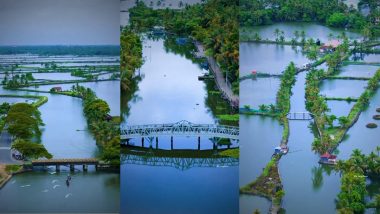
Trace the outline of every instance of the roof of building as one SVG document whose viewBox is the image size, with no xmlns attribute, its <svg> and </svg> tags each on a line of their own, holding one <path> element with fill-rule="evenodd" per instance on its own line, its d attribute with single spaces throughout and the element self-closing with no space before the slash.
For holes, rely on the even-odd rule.
<svg viewBox="0 0 380 214">
<path fill-rule="evenodd" d="M 337 47 L 342 43 L 338 40 L 329 40 L 331 41 L 327 41 L 324 45 L 324 47 L 330 47 L 335 48 Z"/>
</svg>

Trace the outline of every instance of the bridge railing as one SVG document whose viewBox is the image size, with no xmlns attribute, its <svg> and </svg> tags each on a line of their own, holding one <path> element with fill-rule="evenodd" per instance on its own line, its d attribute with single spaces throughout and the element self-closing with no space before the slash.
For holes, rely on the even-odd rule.
<svg viewBox="0 0 380 214">
<path fill-rule="evenodd" d="M 221 137 L 226 137 L 237 138 L 239 135 L 239 131 L 238 127 L 212 124 L 193 124 L 186 121 L 181 121 L 180 123 L 162 124 L 152 124 L 142 125 L 124 126 L 121 130 L 121 134 L 123 137 L 128 136 L 140 136 L 163 135 L 176 134 L 197 135 L 221 135 Z"/>
</svg>

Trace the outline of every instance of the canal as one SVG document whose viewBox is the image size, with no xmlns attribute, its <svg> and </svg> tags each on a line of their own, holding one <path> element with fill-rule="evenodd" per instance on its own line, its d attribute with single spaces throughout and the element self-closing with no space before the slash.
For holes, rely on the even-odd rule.
<svg viewBox="0 0 380 214">
<path fill-rule="evenodd" d="M 153 165 L 148 161 L 142 164 L 124 163 L 121 167 L 121 212 L 126 213 L 156 213 L 238 213 L 238 165 L 228 166 L 223 164 L 212 167 L 200 167 L 191 165 L 183 169 L 167 166 Z M 144 37 L 143 44 L 143 56 L 145 61 L 139 72 L 142 78 L 138 85 L 138 90 L 128 104 L 123 107 L 124 125 L 151 124 L 160 123 L 173 123 L 185 120 L 193 123 L 210 124 L 218 123 L 218 120 L 208 101 L 208 87 L 206 83 L 198 80 L 198 76 L 208 72 L 202 69 L 197 63 L 170 48 L 168 41 L 161 38 L 156 40 L 149 39 Z M 180 151 L 196 150 L 192 153 L 197 156 L 197 137 L 190 137 L 174 136 L 174 149 L 169 155 L 176 157 L 176 161 L 181 162 L 188 160 Z M 158 141 L 159 149 L 170 150 L 170 137 L 163 137 L 159 136 Z M 213 149 L 212 141 L 201 136 L 201 150 Z M 141 146 L 141 139 L 130 139 L 130 145 Z M 133 148 L 127 148 L 127 152 L 122 155 L 127 157 L 130 152 L 135 152 Z M 150 148 L 147 142 L 144 147 Z M 145 206 L 148 201 L 150 206 Z M 158 158 L 154 154 L 152 158 Z"/>
</svg>

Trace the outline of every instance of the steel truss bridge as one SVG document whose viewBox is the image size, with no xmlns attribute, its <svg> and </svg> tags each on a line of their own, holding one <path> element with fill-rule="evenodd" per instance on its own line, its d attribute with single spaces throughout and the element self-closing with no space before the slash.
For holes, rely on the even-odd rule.
<svg viewBox="0 0 380 214">
<path fill-rule="evenodd" d="M 214 168 L 217 167 L 221 167 L 238 166 L 239 160 L 235 158 L 229 157 L 209 157 L 193 158 L 171 157 L 149 156 L 144 156 L 128 154 L 122 158 L 124 164 L 144 165 L 153 166 L 161 166 L 172 167 L 176 168 L 180 170 L 185 170 L 189 169 L 193 167 L 210 167 Z"/>
<path fill-rule="evenodd" d="M 215 138 L 225 138 L 237 140 L 239 139 L 239 128 L 234 126 L 228 126 L 212 124 L 196 124 L 183 120 L 177 123 L 159 124 L 137 125 L 130 126 L 126 126 L 121 128 L 121 139 L 124 140 L 132 138 L 143 137 L 173 136 L 189 136 Z"/>
</svg>

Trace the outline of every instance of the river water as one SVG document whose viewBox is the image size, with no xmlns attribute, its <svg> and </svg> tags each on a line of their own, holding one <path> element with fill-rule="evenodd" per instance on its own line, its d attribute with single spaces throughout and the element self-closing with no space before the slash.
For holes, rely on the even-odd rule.
<svg viewBox="0 0 380 214">
<path fill-rule="evenodd" d="M 0 212 L 34 212 L 38 213 L 45 212 L 85 212 L 89 213 L 98 212 L 119 212 L 119 174 L 115 173 L 96 172 L 94 168 L 89 166 L 89 172 L 83 172 L 82 167 L 76 167 L 75 172 L 71 172 L 73 178 L 70 186 L 66 187 L 65 182 L 66 176 L 70 173 L 68 167 L 61 167 L 61 172 L 55 173 L 55 167 L 16 175 L 0 190 Z M 48 96 L 48 102 L 39 107 L 43 123 L 41 141 L 54 158 L 89 158 L 98 156 L 99 149 L 87 127 L 86 119 L 83 114 L 82 99 L 68 96 L 45 93 L 6 90 L 1 87 L 0 94 L 33 95 Z M 107 82 L 83 83 L 84 86 L 92 88 L 100 98 L 105 99 L 110 105 L 112 115 L 119 115 L 120 109 L 120 98 L 119 81 L 105 81 Z M 72 76 L 68 73 L 33 73 L 34 77 L 39 79 L 62 80 L 81 79 Z M 28 55 L 21 58 L 25 62 L 42 60 L 41 62 L 49 61 L 48 57 L 32 58 Z M 16 102 L 25 101 L 25 98 L 0 98 L 1 103 L 11 101 Z M 60 56 L 53 59 L 65 61 L 75 60 L 77 58 L 70 56 L 64 57 Z M 100 57 L 83 57 L 82 61 L 98 61 Z M 53 85 L 47 85 L 37 89 L 42 90 L 49 90 Z M 21 59 L 18 54 L 14 58 L 13 62 Z M 30 104 L 33 100 L 27 99 Z"/>
<path fill-rule="evenodd" d="M 322 42 L 326 42 L 330 39 L 336 38 L 344 32 L 350 40 L 360 40 L 362 36 L 358 33 L 341 29 L 333 28 L 318 24 L 314 23 L 291 22 L 287 22 L 283 23 L 276 23 L 271 25 L 248 27 L 250 28 L 241 28 L 241 35 L 247 34 L 252 35 L 257 32 L 262 39 L 276 40 L 275 31 L 277 29 L 284 32 L 284 36 L 286 41 L 288 41 L 295 37 L 294 32 L 297 31 L 300 33 L 303 31 L 305 32 L 305 39 L 312 38 L 315 40 L 319 38 Z M 299 36 L 298 41 L 302 40 Z M 331 33 L 332 37 L 329 36 Z"/>
<path fill-rule="evenodd" d="M 211 167 L 192 167 L 181 170 L 175 167 L 145 164 L 124 163 L 121 168 L 121 198 L 122 204 L 121 209 L 122 213 L 136 214 L 141 213 L 225 213 L 238 213 L 238 165 L 228 167 L 223 165 Z M 145 61 L 140 71 L 142 78 L 138 85 L 139 89 L 129 103 L 129 107 L 124 106 L 124 112 L 127 108 L 131 110 L 128 115 L 124 113 L 124 125 L 164 123 L 173 123 L 185 120 L 193 123 L 214 124 L 217 120 L 207 103 L 207 89 L 206 83 L 198 80 L 198 76 L 206 72 L 195 63 L 181 55 L 174 53 L 164 46 L 164 39 L 154 40 L 144 39 L 143 46 L 143 54 Z M 184 137 L 174 136 L 174 150 L 172 154 L 176 155 L 176 149 L 197 149 L 197 137 Z M 170 137 L 159 137 L 158 141 L 160 149 L 170 150 Z M 212 143 L 209 139 L 201 137 L 201 149 L 212 149 Z M 141 139 L 133 139 L 129 142 L 137 146 L 141 146 Z M 183 162 L 184 158 L 178 157 L 176 162 Z M 145 206 L 148 200 L 150 206 Z"/>
</svg>

